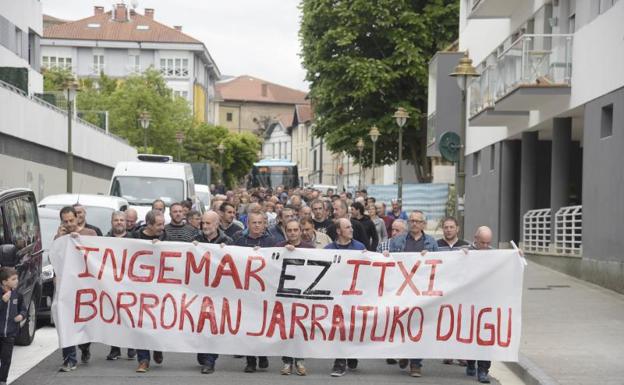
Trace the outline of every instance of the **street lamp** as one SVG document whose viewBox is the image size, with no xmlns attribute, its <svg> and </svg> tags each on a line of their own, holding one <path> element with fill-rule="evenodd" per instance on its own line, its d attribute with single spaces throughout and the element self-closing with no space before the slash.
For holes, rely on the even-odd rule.
<svg viewBox="0 0 624 385">
<path fill-rule="evenodd" d="M 369 132 L 369 136 L 370 136 L 373 143 L 372 164 L 372 183 L 374 186 L 375 182 L 375 177 L 376 155 L 376 142 L 380 135 L 380 133 L 377 127 L 373 126 L 370 130 Z"/>
<path fill-rule="evenodd" d="M 400 207 L 402 207 L 402 186 L 403 182 L 402 175 L 402 153 L 403 145 L 402 134 L 402 130 L 406 123 L 408 118 L 409 118 L 409 114 L 403 107 L 399 107 L 393 115 L 399 128 L 399 141 L 398 164 L 398 171 L 397 169 L 398 176 L 397 180 L 398 184 L 398 189 L 397 200 Z"/>
<path fill-rule="evenodd" d="M 73 164 L 72 141 L 72 118 L 73 120 L 72 104 L 76 96 L 79 86 L 75 79 L 71 79 L 66 83 L 67 101 L 68 132 L 67 145 L 67 150 L 66 183 L 66 187 L 67 193 L 72 193 L 73 187 Z"/>
<path fill-rule="evenodd" d="M 150 124 L 150 114 L 148 111 L 144 110 L 144 111 L 140 113 L 139 122 L 144 131 L 144 153 L 147 153 L 147 130 Z"/>
<path fill-rule="evenodd" d="M 221 177 L 219 181 L 220 184 L 223 179 L 224 175 L 223 164 L 223 155 L 226 149 L 222 142 L 218 145 L 217 149 L 220 155 L 220 161 Z"/>
<path fill-rule="evenodd" d="M 362 188 L 362 152 L 364 148 L 364 142 L 362 138 L 359 138 L 358 142 L 356 143 L 356 147 L 359 153 L 358 164 L 359 162 L 359 169 L 358 186 L 358 190 L 361 190 Z"/>
<path fill-rule="evenodd" d="M 176 142 L 178 143 L 178 161 L 181 162 L 181 152 L 183 141 L 184 143 L 185 136 L 184 132 L 180 131 L 177 131 L 175 135 Z"/>
<path fill-rule="evenodd" d="M 456 78 L 459 87 L 461 91 L 461 123 L 459 131 L 460 144 L 458 162 L 455 175 L 456 195 L 456 213 L 460 228 L 460 237 L 463 237 L 464 231 L 464 217 L 463 208 L 460 212 L 460 198 L 462 206 L 464 202 L 465 186 L 465 139 L 467 126 L 466 105 L 467 88 L 472 79 L 480 76 L 472 65 L 472 61 L 469 57 L 468 51 L 465 51 L 464 55 L 460 60 L 453 73 L 448 75 Z"/>
</svg>

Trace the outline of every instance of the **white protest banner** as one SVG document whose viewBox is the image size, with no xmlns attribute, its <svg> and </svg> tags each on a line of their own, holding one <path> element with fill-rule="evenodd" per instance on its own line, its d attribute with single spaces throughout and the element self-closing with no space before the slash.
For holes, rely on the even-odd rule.
<svg viewBox="0 0 624 385">
<path fill-rule="evenodd" d="M 380 254 L 362 251 L 270 248 L 256 250 L 240 247 L 169 242 L 152 243 L 148 241 L 99 237 L 64 237 L 54 241 L 51 258 L 57 277 L 53 310 L 61 347 L 88 342 L 100 342 L 111 345 L 174 352 L 198 352 L 315 358 L 349 357 L 358 358 L 464 358 L 507 361 L 517 361 L 521 328 L 521 297 L 524 266 L 516 251 L 508 250 L 426 253 L 398 253 L 387 258 Z"/>
</svg>

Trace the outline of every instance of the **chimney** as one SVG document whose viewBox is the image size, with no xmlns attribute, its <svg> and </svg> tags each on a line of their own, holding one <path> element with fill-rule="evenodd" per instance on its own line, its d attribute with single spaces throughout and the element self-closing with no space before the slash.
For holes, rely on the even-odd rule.
<svg viewBox="0 0 624 385">
<path fill-rule="evenodd" d="M 175 27 L 174 25 L 174 29 L 177 31 L 180 31 L 181 33 L 182 29 L 182 26 L 178 25 L 176 25 Z"/>
<path fill-rule="evenodd" d="M 268 96 L 268 91 L 267 93 L 268 87 L 269 86 L 265 83 L 261 84 L 261 96 L 266 97 Z"/>
<path fill-rule="evenodd" d="M 100 15 L 104 13 L 104 7 L 102 6 L 94 6 L 94 15 Z"/>
<path fill-rule="evenodd" d="M 155 18 L 154 17 L 154 9 L 152 8 L 145 8 L 144 12 L 145 16 L 151 19 Z"/>
<path fill-rule="evenodd" d="M 129 20 L 128 17 L 128 11 L 126 5 L 123 3 L 119 3 L 114 6 L 113 19 L 115 21 L 120 22 L 124 22 Z"/>
</svg>

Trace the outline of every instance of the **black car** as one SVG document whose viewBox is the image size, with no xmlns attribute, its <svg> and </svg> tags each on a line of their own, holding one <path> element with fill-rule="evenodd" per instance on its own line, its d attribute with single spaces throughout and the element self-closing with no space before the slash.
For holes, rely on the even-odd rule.
<svg viewBox="0 0 624 385">
<path fill-rule="evenodd" d="M 20 332 L 15 341 L 19 345 L 30 345 L 34 338 L 37 319 L 37 311 L 41 295 L 42 245 L 36 199 L 33 192 L 28 189 L 10 189 L 0 191 L 0 265 L 15 267 L 19 275 L 18 292 L 22 295 L 28 310 L 28 315 L 21 324 Z"/>
</svg>

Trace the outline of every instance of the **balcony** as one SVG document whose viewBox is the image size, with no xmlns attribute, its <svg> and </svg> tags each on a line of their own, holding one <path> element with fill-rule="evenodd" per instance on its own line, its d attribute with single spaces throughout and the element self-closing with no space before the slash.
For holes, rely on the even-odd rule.
<svg viewBox="0 0 624 385">
<path fill-rule="evenodd" d="M 540 209 L 527 211 L 523 219 L 523 243 L 522 247 L 529 253 L 579 257 L 582 256 L 582 205 L 562 207 L 555 213 L 555 220 L 554 227 L 551 221 L 552 212 L 550 208 Z M 552 234 L 555 235 L 553 243 Z"/>
<path fill-rule="evenodd" d="M 479 125 L 476 121 L 483 121 L 484 125 L 493 125 L 502 121 L 511 124 L 507 119 L 528 119 L 528 112 L 553 103 L 565 102 L 570 95 L 572 62 L 572 35 L 546 35 L 524 34 L 499 54 L 490 54 L 490 60 L 481 64 L 481 77 L 471 84 L 470 93 L 471 97 L 470 114 L 471 125 Z"/>
<path fill-rule="evenodd" d="M 518 4 L 517 0 L 468 0 L 469 10 L 468 18 L 472 19 L 495 18 L 510 18 Z"/>
</svg>

